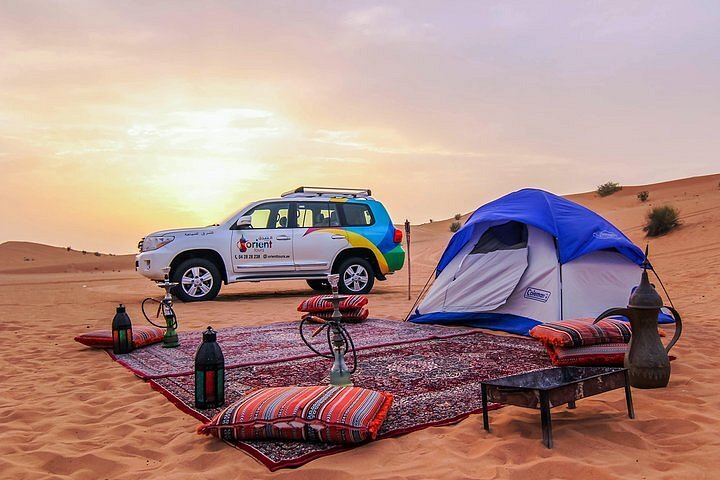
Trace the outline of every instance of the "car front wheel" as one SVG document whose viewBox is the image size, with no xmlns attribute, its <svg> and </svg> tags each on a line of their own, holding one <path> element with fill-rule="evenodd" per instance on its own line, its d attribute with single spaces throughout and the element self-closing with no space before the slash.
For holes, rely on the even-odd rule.
<svg viewBox="0 0 720 480">
<path fill-rule="evenodd" d="M 373 286 L 374 282 L 374 273 L 370 263 L 361 258 L 350 258 L 342 263 L 339 268 L 338 272 L 340 276 L 339 287 L 339 291 L 344 294 L 364 294 L 369 293 Z"/>
<path fill-rule="evenodd" d="M 204 301 L 211 300 L 216 297 L 219 292 L 221 285 L 221 279 L 220 274 L 215 264 L 205 259 L 199 258 L 186 260 L 173 270 L 172 281 L 179 283 L 172 291 L 175 296 L 184 302 Z"/>
</svg>

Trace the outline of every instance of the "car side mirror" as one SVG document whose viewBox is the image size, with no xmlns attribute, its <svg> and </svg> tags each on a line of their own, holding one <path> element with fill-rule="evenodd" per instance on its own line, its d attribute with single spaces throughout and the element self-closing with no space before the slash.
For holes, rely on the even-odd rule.
<svg viewBox="0 0 720 480">
<path fill-rule="evenodd" d="M 240 229 L 247 228 L 251 228 L 252 217 L 249 215 L 245 216 L 240 216 L 236 222 L 236 227 Z"/>
</svg>

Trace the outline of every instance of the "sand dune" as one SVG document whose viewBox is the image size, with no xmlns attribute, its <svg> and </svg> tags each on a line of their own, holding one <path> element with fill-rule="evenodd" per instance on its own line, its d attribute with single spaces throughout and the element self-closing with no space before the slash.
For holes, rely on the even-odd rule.
<svg viewBox="0 0 720 480">
<path fill-rule="evenodd" d="M 134 255 L 113 255 L 96 252 L 79 251 L 70 249 L 28 242 L 11 241 L 0 244 L 0 273 L 36 273 L 40 274 L 47 273 L 67 273 L 117 271 L 134 266 Z"/>
<path fill-rule="evenodd" d="M 628 188 L 606 198 L 588 192 L 569 197 L 607 217 L 640 245 L 647 243 L 642 228 L 649 205 L 670 204 L 680 209 L 683 226 L 671 234 L 649 241 L 651 257 L 685 322 L 685 333 L 673 351 L 677 357 L 668 389 L 634 391 L 637 419 L 626 419 L 623 393 L 616 391 L 580 401 L 576 410 L 553 410 L 555 448 L 549 451 L 541 444 L 538 413 L 510 406 L 492 413 L 492 433 L 483 432 L 481 416 L 473 416 L 453 427 L 431 428 L 314 461 L 300 468 L 272 473 L 244 454 L 210 438 L 194 435 L 197 423 L 101 351 L 90 350 L 72 341 L 74 335 L 90 329 L 109 328 L 116 303 L 125 303 L 134 322 L 140 322 L 139 302 L 146 296 L 159 296 L 161 290 L 135 273 L 133 256 L 98 256 L 30 243 L 10 242 L 0 245 L 0 383 L 2 387 L 0 410 L 0 478 L 299 478 L 504 478 L 528 480 L 546 478 L 639 479 L 712 479 L 720 468 L 720 386 L 716 308 L 720 300 L 720 174 Z M 310 292 L 301 281 L 234 285 L 225 287 L 216 302 L 176 305 L 182 331 L 207 326 L 254 325 L 296 318 L 295 306 Z M 413 295 L 424 285 L 450 236 L 448 220 L 412 227 Z M 401 320 L 413 302 L 407 300 L 406 270 L 377 285 L 369 303 L 372 315 Z M 649 190 L 650 200 L 642 204 L 635 195 L 641 190 Z"/>
</svg>

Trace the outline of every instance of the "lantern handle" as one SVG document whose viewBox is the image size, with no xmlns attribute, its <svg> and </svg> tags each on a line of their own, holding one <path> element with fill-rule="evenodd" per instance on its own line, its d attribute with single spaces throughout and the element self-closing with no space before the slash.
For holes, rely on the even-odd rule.
<svg viewBox="0 0 720 480">
<path fill-rule="evenodd" d="M 670 350 L 673 347 L 680 337 L 682 332 L 682 321 L 680 315 L 673 307 L 669 306 L 663 306 L 671 312 L 674 319 L 675 319 L 676 325 L 675 332 L 673 337 L 665 348 L 667 354 Z"/>
<path fill-rule="evenodd" d="M 630 317 L 630 310 L 627 308 L 610 308 L 599 315 L 593 322 L 594 324 L 601 320 L 610 316 L 623 316 L 629 319 Z"/>
</svg>

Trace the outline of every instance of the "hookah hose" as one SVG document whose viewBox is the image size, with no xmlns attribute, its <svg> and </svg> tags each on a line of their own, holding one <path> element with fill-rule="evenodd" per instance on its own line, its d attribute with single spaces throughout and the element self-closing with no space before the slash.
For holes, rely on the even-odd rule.
<svg viewBox="0 0 720 480">
<path fill-rule="evenodd" d="M 147 321 L 152 325 L 164 329 L 168 327 L 168 325 L 161 325 L 157 324 L 150 319 L 147 314 L 145 310 L 145 306 L 146 302 L 154 302 L 158 304 L 157 312 L 155 317 L 158 318 L 163 308 L 163 306 L 168 309 L 171 315 L 173 320 L 171 325 L 169 325 L 173 328 L 177 328 L 178 325 L 176 316 L 172 306 L 164 304 L 163 302 L 150 297 L 143 299 L 141 305 L 141 309 L 144 316 Z"/>
<path fill-rule="evenodd" d="M 307 347 L 317 355 L 326 358 L 334 358 L 331 334 L 334 328 L 339 333 L 343 340 L 345 347 L 345 352 L 351 352 L 353 360 L 352 368 L 349 370 L 351 374 L 355 372 L 357 367 L 357 355 L 355 347 L 351 337 L 345 326 L 341 322 L 337 322 L 326 321 L 317 317 L 309 316 L 302 319 L 300 323 L 300 336 Z M 309 343 L 304 334 L 304 327 L 306 322 L 322 320 L 322 324 L 312 335 L 313 337 L 317 335 L 324 329 L 326 330 L 326 336 L 330 352 L 326 354 L 319 351 Z"/>
</svg>

